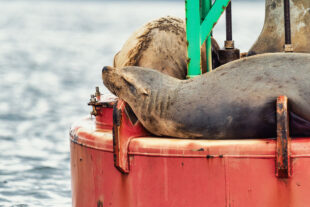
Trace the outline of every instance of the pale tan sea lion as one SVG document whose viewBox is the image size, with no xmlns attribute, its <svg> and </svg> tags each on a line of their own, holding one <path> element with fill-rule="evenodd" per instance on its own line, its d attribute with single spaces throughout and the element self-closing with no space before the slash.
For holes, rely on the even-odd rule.
<svg viewBox="0 0 310 207">
<path fill-rule="evenodd" d="M 146 69 L 139 67 L 128 67 L 121 69 L 115 69 L 111 67 L 104 67 L 102 72 L 104 85 L 113 93 L 128 103 L 145 128 L 155 135 L 185 138 L 226 139 L 247 138 L 267 138 L 276 136 L 276 98 L 281 95 L 285 95 L 289 98 L 290 111 L 299 118 L 305 121 L 308 131 L 304 131 L 306 135 L 310 135 L 309 125 L 310 115 L 310 54 L 293 54 L 275 53 L 254 56 L 225 64 L 214 71 L 188 80 L 179 80 L 151 69 Z M 292 129 L 292 136 L 298 135 L 298 131 Z"/>
<path fill-rule="evenodd" d="M 114 67 L 119 68 L 127 66 L 138 66 L 155 69 L 170 76 L 180 79 L 185 79 L 187 72 L 187 52 L 186 29 L 185 22 L 179 18 L 167 16 L 151 21 L 136 31 L 125 43 L 120 51 L 114 56 Z M 206 53 L 205 44 L 202 47 L 202 71 L 206 72 Z M 216 53 L 219 47 L 215 40 L 212 38 L 213 53 Z"/>
<path fill-rule="evenodd" d="M 285 38 L 284 27 L 284 0 L 266 0 L 265 22 L 261 33 L 257 40 L 249 51 L 249 55 L 259 54 L 263 53 L 274 52 L 279 52 L 284 51 Z M 310 0 L 290 0 L 291 33 L 292 43 L 294 52 L 298 52 L 309 53 L 310 51 Z"/>
</svg>

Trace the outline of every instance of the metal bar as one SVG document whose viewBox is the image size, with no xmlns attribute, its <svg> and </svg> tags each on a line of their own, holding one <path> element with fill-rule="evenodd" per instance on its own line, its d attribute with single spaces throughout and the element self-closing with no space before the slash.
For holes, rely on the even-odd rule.
<svg viewBox="0 0 310 207">
<path fill-rule="evenodd" d="M 285 44 L 287 44 L 287 45 L 291 44 L 291 33 L 290 16 L 290 1 L 288 0 L 284 0 L 284 16 L 285 22 L 284 20 L 285 32 Z"/>
<path fill-rule="evenodd" d="M 290 145 L 291 139 L 289 135 L 289 119 L 288 114 L 287 97 L 285 96 L 279 96 L 277 99 L 277 141 L 276 162 L 276 176 L 279 178 L 287 178 L 291 176 L 290 161 Z"/>
<path fill-rule="evenodd" d="M 202 23 L 210 9 L 212 4 L 211 1 L 212 0 L 199 0 L 200 4 L 200 24 Z"/>
<path fill-rule="evenodd" d="M 200 46 L 201 48 L 200 39 L 200 6 L 200 2 L 197 0 L 186 0 L 185 5 L 186 3 L 186 31 L 188 47 L 187 49 L 188 53 L 188 60 L 187 62 L 188 66 L 188 70 L 187 77 L 189 78 L 194 77 L 201 74 L 201 53 Z"/>
<path fill-rule="evenodd" d="M 217 22 L 219 18 L 225 10 L 225 9 L 230 1 L 231 0 L 216 0 L 214 4 L 213 3 L 212 8 L 204 20 L 200 27 L 201 34 L 200 38 L 201 38 L 200 44 L 202 45 L 205 40 L 209 37 L 213 28 Z"/>
<path fill-rule="evenodd" d="M 206 40 L 206 52 L 207 68 L 207 72 L 213 71 L 212 70 L 212 51 L 211 34 Z M 201 4 L 201 12 L 200 17 L 201 15 L 200 21 L 201 24 L 211 9 L 212 5 L 212 0 L 200 0 Z"/>
<path fill-rule="evenodd" d="M 230 2 L 227 7 L 226 10 L 226 41 L 232 41 L 232 19 L 231 6 L 231 2 Z"/>
<path fill-rule="evenodd" d="M 212 70 L 212 48 L 211 35 L 207 38 L 206 43 L 206 52 L 207 60 L 206 58 L 207 62 L 207 72 L 211 72 Z"/>
<path fill-rule="evenodd" d="M 148 136 L 149 134 L 137 119 L 133 124 L 132 119 L 127 115 L 131 113 L 128 111 L 128 107 L 126 107 L 127 103 L 122 100 L 118 100 L 115 104 L 113 108 L 113 143 L 114 163 L 115 167 L 121 172 L 127 174 L 130 170 L 130 161 L 128 155 L 128 147 L 130 142 L 132 138 Z"/>
<path fill-rule="evenodd" d="M 186 30 L 188 45 L 187 51 L 188 53 L 188 69 L 187 78 L 194 77 L 201 74 L 201 52 L 200 48 L 206 40 L 207 69 L 207 71 L 212 71 L 212 52 L 211 33 L 214 26 L 225 9 L 230 1 L 231 0 L 216 0 L 213 6 L 212 4 L 212 0 L 186 0 Z"/>
</svg>

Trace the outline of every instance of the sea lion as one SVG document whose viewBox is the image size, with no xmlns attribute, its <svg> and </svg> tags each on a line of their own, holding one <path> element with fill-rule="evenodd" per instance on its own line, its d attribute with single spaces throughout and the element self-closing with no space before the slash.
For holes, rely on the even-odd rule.
<svg viewBox="0 0 310 207">
<path fill-rule="evenodd" d="M 216 70 L 188 80 L 179 80 L 151 69 L 146 69 L 139 67 L 126 67 L 122 69 L 115 69 L 111 67 L 104 67 L 102 71 L 103 83 L 111 92 L 128 103 L 145 128 L 155 135 L 185 138 L 228 139 L 245 138 L 267 138 L 276 136 L 276 98 L 281 95 L 286 95 L 289 99 L 290 111 L 303 120 L 309 124 L 310 116 L 310 54 L 301 54 L 275 53 L 254 56 L 231 62 L 220 67 Z M 299 133 L 292 130 L 293 136 Z"/>
<path fill-rule="evenodd" d="M 284 51 L 284 40 L 285 36 L 284 29 L 284 0 L 266 0 L 265 22 L 261 33 L 254 45 L 251 48 L 248 53 L 248 55 L 252 55 L 271 52 L 279 52 Z M 298 52 L 309 53 L 310 51 L 310 10 L 310 0 L 290 0 L 291 34 L 293 48 L 294 52 Z"/>
<path fill-rule="evenodd" d="M 127 66 L 138 66 L 155 69 L 170 76 L 180 79 L 185 79 L 187 72 L 187 52 L 186 29 L 185 22 L 179 18 L 167 16 L 152 21 L 143 26 L 134 33 L 131 36 L 125 43 L 120 51 L 114 56 L 114 67 L 119 68 Z M 206 49 L 204 44 L 201 49 L 202 71 L 206 73 Z M 212 38 L 212 48 L 213 56 L 217 57 L 217 52 L 219 47 L 215 39 Z M 217 63 L 215 57 L 214 66 L 217 67 Z"/>
</svg>

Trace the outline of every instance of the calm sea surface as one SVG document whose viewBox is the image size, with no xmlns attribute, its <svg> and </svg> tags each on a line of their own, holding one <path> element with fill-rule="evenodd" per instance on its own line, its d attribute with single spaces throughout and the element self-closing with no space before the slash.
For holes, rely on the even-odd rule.
<svg viewBox="0 0 310 207">
<path fill-rule="evenodd" d="M 0 206 L 71 206 L 70 164 L 69 145 L 69 128 L 72 122 L 88 114 L 91 108 L 87 106 L 90 94 L 94 92 L 95 86 L 100 86 L 102 92 L 106 91 L 103 87 L 101 79 L 101 68 L 105 65 L 112 65 L 113 56 L 119 49 L 132 32 L 151 19 L 166 15 L 184 17 L 184 3 L 164 1 L 160 2 L 92 1 L 8 1 L 0 1 L 0 155 Z M 235 1 L 233 5 L 234 38 L 237 45 L 242 51 L 246 51 L 256 39 L 262 27 L 264 18 L 264 6 L 262 1 L 251 3 Z M 222 44 L 225 36 L 224 29 L 224 23 L 221 19 L 214 32 L 214 36 Z"/>
</svg>

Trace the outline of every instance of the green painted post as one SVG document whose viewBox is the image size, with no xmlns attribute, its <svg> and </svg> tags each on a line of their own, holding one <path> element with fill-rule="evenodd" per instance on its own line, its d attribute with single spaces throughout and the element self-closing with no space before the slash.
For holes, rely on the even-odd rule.
<svg viewBox="0 0 310 207">
<path fill-rule="evenodd" d="M 207 62 L 207 72 L 211 72 L 212 70 L 212 48 L 211 35 L 207 38 L 206 43 L 206 52 L 207 60 L 206 58 Z"/>
<path fill-rule="evenodd" d="M 212 8 L 207 15 L 205 19 L 202 23 L 200 27 L 201 39 L 201 45 L 209 36 L 210 35 L 213 28 L 222 14 L 224 12 L 230 1 L 231 0 L 216 0 L 214 4 L 213 3 Z"/>
<path fill-rule="evenodd" d="M 188 45 L 188 72 L 187 77 L 189 78 L 194 77 L 201 74 L 201 47 L 205 40 L 206 41 L 207 57 L 207 71 L 211 71 L 212 69 L 211 39 L 211 32 L 213 28 L 217 22 L 219 18 L 224 11 L 230 1 L 231 0 L 216 0 L 212 6 L 212 0 L 186 0 L 186 30 Z"/>
<path fill-rule="evenodd" d="M 200 47 L 200 17 L 199 10 L 200 12 L 199 6 L 200 8 L 199 0 L 186 0 L 186 29 L 188 48 L 188 70 L 187 77 L 189 78 L 194 77 L 201 74 L 201 70 L 200 69 L 201 65 L 200 60 L 201 54 Z"/>
<path fill-rule="evenodd" d="M 207 68 L 207 72 L 213 71 L 212 70 L 212 51 L 211 38 L 211 34 L 206 40 L 206 52 Z M 201 19 L 200 23 L 202 23 L 206 17 L 212 6 L 212 0 L 200 0 L 201 2 Z M 202 43 L 203 45 L 203 42 Z"/>
</svg>

